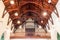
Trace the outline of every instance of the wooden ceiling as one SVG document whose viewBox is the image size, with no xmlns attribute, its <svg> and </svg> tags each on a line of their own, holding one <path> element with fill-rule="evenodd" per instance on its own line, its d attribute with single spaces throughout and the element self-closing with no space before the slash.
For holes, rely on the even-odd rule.
<svg viewBox="0 0 60 40">
<path fill-rule="evenodd" d="M 7 11 L 9 14 L 8 24 L 7 22 L 8 25 L 9 23 L 12 19 L 12 25 L 13 23 L 15 27 L 17 27 L 25 22 L 27 19 L 32 18 L 34 21 L 35 19 L 35 21 L 37 24 L 43 26 L 41 27 L 45 27 L 45 25 L 49 22 L 47 21 L 51 19 L 50 18 L 52 19 L 52 18 L 51 15 L 54 10 L 56 10 L 56 5 L 58 1 L 59 0 L 3 0 L 3 2 L 5 6 L 4 13 L 3 11 L 3 16 L 2 16 L 3 18 Z M 20 23 L 18 22 L 17 24 L 17 21 L 20 21 Z M 57 12 L 56 15 L 58 16 Z M 51 20 L 52 23 L 54 22 Z M 5 13 L 5 11 L 6 11 L 6 12 Z M 11 19 L 11 20 L 10 21 L 10 19 Z M 19 23 L 19 24 L 18 25 L 18 23 Z"/>
</svg>

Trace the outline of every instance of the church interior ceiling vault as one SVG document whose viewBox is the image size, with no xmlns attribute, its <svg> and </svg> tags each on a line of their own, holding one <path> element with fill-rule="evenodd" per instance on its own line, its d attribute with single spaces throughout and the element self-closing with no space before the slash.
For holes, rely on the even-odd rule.
<svg viewBox="0 0 60 40">
<path fill-rule="evenodd" d="M 19 26 L 23 24 L 25 21 L 26 23 L 26 19 L 27 21 L 30 17 L 33 21 L 34 20 L 35 23 L 42 26 L 43 29 L 46 28 L 47 23 L 48 25 L 48 20 L 53 24 L 54 24 L 53 21 L 52 16 L 51 15 L 53 11 L 57 16 L 58 17 L 59 17 L 58 12 L 56 6 L 57 2 L 59 1 L 57 0 L 3 0 L 3 2 L 5 6 L 5 8 L 3 12 L 2 18 L 4 18 L 4 17 L 8 12 L 9 16 L 7 25 L 9 25 L 9 24 L 12 20 L 12 26 L 13 24 L 16 29 L 20 27 Z"/>
</svg>

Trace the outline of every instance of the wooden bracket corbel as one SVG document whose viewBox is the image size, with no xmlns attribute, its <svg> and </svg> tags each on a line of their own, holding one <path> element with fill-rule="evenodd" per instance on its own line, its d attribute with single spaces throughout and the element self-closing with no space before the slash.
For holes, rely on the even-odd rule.
<svg viewBox="0 0 60 40">
<path fill-rule="evenodd" d="M 4 9 L 2 17 L 3 19 L 4 17 L 7 13 L 6 9 Z"/>
<path fill-rule="evenodd" d="M 51 18 L 49 21 L 54 25 L 52 15 Z"/>
<path fill-rule="evenodd" d="M 56 6 L 54 12 L 57 16 L 58 18 L 59 16 Z"/>
<path fill-rule="evenodd" d="M 50 30 L 49 21 L 47 24 L 48 29 Z"/>
<path fill-rule="evenodd" d="M 8 26 L 11 21 L 10 18 L 8 18 L 8 22 L 7 24 Z"/>
<path fill-rule="evenodd" d="M 14 24 L 11 23 L 11 31 L 14 27 Z"/>
<path fill-rule="evenodd" d="M 42 26 L 42 27 L 47 34 L 47 32 L 46 25 Z"/>
<path fill-rule="evenodd" d="M 47 30 L 45 26 L 44 29 L 47 34 Z"/>
</svg>

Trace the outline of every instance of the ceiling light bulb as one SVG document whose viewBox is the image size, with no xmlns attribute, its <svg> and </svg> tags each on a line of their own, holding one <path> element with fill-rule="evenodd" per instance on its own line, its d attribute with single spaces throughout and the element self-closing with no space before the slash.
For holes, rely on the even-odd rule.
<svg viewBox="0 0 60 40">
<path fill-rule="evenodd" d="M 51 3 L 51 0 L 48 0 L 48 3 Z"/>
<path fill-rule="evenodd" d="M 40 22 L 43 23 L 43 21 Z"/>
<path fill-rule="evenodd" d="M 23 26 L 19 26 L 20 30 L 22 27 Z"/>
<path fill-rule="evenodd" d="M 39 24 L 39 28 L 43 28 L 40 26 Z"/>
<path fill-rule="evenodd" d="M 17 21 L 17 24 L 20 24 L 20 21 Z"/>
<path fill-rule="evenodd" d="M 47 16 L 47 12 L 45 12 L 44 11 L 43 16 Z"/>
<path fill-rule="evenodd" d="M 10 4 L 14 4 L 14 1 L 12 0 L 10 2 Z"/>
<path fill-rule="evenodd" d="M 13 14 L 16 16 L 18 16 L 18 13 Z"/>
</svg>

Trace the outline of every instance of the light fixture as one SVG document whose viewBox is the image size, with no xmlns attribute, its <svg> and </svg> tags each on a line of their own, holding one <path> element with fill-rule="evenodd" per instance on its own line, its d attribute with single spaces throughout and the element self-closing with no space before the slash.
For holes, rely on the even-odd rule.
<svg viewBox="0 0 60 40">
<path fill-rule="evenodd" d="M 10 3 L 10 4 L 14 4 L 14 0 L 11 0 Z"/>
<path fill-rule="evenodd" d="M 41 20 L 41 23 L 43 23 L 43 20 Z"/>
<path fill-rule="evenodd" d="M 19 28 L 21 29 L 22 27 L 20 24 Z"/>
<path fill-rule="evenodd" d="M 14 15 L 17 16 L 18 16 L 18 15 L 17 11 Z"/>
<path fill-rule="evenodd" d="M 20 24 L 20 21 L 18 19 L 17 24 Z"/>
<path fill-rule="evenodd" d="M 41 29 L 42 28 L 39 24 L 39 28 Z"/>
<path fill-rule="evenodd" d="M 51 3 L 51 0 L 48 0 L 48 3 Z"/>
<path fill-rule="evenodd" d="M 42 16 L 46 17 L 44 16 L 47 16 L 47 12 L 43 12 L 42 15 Z"/>
</svg>

